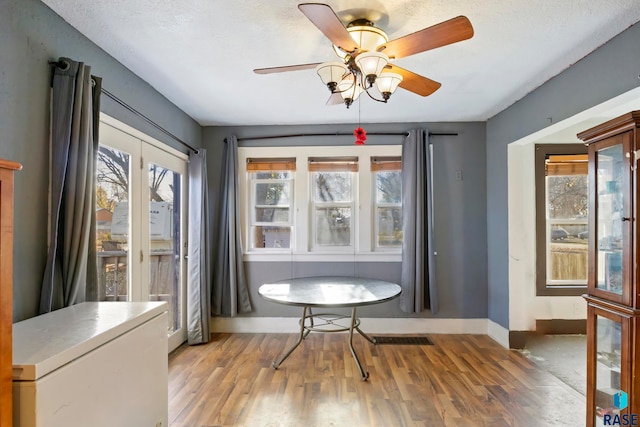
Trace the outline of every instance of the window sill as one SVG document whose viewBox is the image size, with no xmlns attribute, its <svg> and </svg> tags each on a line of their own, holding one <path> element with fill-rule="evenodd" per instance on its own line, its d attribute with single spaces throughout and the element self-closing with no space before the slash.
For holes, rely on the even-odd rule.
<svg viewBox="0 0 640 427">
<path fill-rule="evenodd" d="M 342 253 L 330 253 L 308 252 L 301 253 L 281 252 L 269 251 L 271 252 L 249 252 L 242 255 L 245 262 L 344 262 L 402 262 L 402 253 L 378 252 Z"/>
<path fill-rule="evenodd" d="M 578 285 L 579 286 L 558 286 L 539 288 L 537 289 L 536 296 L 581 296 L 587 292 L 587 285 L 582 286 Z"/>
</svg>

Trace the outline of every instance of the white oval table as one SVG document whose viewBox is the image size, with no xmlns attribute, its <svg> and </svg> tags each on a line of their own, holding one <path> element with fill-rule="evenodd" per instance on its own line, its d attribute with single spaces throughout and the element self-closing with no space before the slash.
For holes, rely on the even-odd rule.
<svg viewBox="0 0 640 427">
<path fill-rule="evenodd" d="M 300 321 L 300 332 L 297 342 L 272 364 L 276 370 L 311 331 L 322 332 L 349 332 L 349 347 L 363 380 L 368 380 L 369 374 L 363 368 L 353 346 L 353 333 L 354 329 L 373 344 L 377 343 L 359 328 L 360 322 L 356 315 L 356 307 L 377 304 L 394 299 L 400 295 L 401 289 L 398 284 L 369 278 L 342 276 L 319 276 L 288 279 L 262 285 L 259 289 L 259 294 L 265 299 L 276 303 L 304 307 Z M 326 313 L 312 313 L 312 308 L 340 308 L 347 307 L 351 308 L 351 316 Z"/>
</svg>

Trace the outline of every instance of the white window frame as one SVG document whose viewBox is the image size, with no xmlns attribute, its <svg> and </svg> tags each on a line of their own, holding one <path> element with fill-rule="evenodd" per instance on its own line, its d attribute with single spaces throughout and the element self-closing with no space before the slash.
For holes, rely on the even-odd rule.
<svg viewBox="0 0 640 427">
<path fill-rule="evenodd" d="M 241 227 L 245 261 L 299 261 L 322 262 L 401 262 L 401 248 L 391 248 L 387 250 L 375 250 L 374 204 L 372 186 L 376 184 L 369 166 L 372 157 L 401 156 L 401 145 L 372 145 L 358 146 L 341 146 L 245 147 L 238 147 L 238 169 Z M 311 187 L 311 174 L 308 170 L 308 157 L 335 157 L 337 156 L 358 157 L 359 169 L 354 178 L 354 201 L 352 230 L 353 246 L 346 250 L 339 250 L 334 247 L 315 251 L 312 246 L 313 238 L 310 225 L 312 220 Z M 263 248 L 251 249 L 250 238 L 252 208 L 250 198 L 252 192 L 250 174 L 246 169 L 247 158 L 258 158 L 281 157 L 284 149 L 288 157 L 296 157 L 296 171 L 291 171 L 293 178 L 293 211 L 290 248 Z"/>
<path fill-rule="evenodd" d="M 315 180 L 314 178 L 317 173 L 331 173 L 331 171 L 308 171 L 310 176 L 308 196 L 310 205 L 310 213 L 309 228 L 311 233 L 310 246 L 309 250 L 314 252 L 335 253 L 339 253 L 343 252 L 350 253 L 354 253 L 357 230 L 358 217 L 356 208 L 358 196 L 357 176 L 358 172 L 337 171 L 335 172 L 349 173 L 350 177 L 351 193 L 351 200 L 340 202 L 320 202 L 316 201 L 314 196 L 315 190 Z M 348 245 L 317 245 L 317 223 L 316 210 L 319 208 L 351 208 L 350 240 Z"/>
<path fill-rule="evenodd" d="M 281 226 L 292 226 L 293 206 L 293 179 L 263 179 L 251 178 L 252 184 L 252 195 L 251 193 L 252 200 L 255 200 L 256 192 L 256 187 L 258 184 L 275 183 L 279 183 L 286 184 L 289 190 L 290 200 L 288 204 L 266 205 L 256 205 L 253 207 L 260 208 L 289 209 L 288 221 L 275 221 L 271 222 L 261 221 L 257 221 L 255 217 L 255 208 L 252 212 L 252 220 L 251 222 L 253 226 L 272 226 L 276 227 Z M 259 172 L 253 172 L 252 174 L 261 173 Z"/>
<path fill-rule="evenodd" d="M 395 246 L 381 246 L 378 244 L 376 236 L 378 236 L 379 228 L 379 222 L 377 212 L 377 208 L 398 208 L 402 209 L 402 203 L 377 203 L 377 174 L 381 172 L 390 172 L 392 171 L 371 171 L 372 179 L 372 183 L 371 187 L 372 191 L 372 200 L 373 204 L 372 211 L 372 221 L 374 225 L 374 229 L 372 237 L 373 241 L 374 251 L 379 252 L 396 252 L 402 249 L 402 244 Z M 400 170 L 392 172 L 401 172 Z"/>
<path fill-rule="evenodd" d="M 293 245 L 293 238 L 294 234 L 293 225 L 295 214 L 295 171 L 285 171 L 290 173 L 291 178 L 287 179 L 259 179 L 255 178 L 255 174 L 266 171 L 251 171 L 247 172 L 249 182 L 251 187 L 250 192 L 250 200 L 255 200 L 256 194 L 256 188 L 258 184 L 265 183 L 284 183 L 288 185 L 289 189 L 289 205 L 266 205 L 263 207 L 274 208 L 278 208 L 289 207 L 289 217 L 288 221 L 272 222 L 256 221 L 255 208 L 260 206 L 248 203 L 250 214 L 250 230 L 247 234 L 248 238 L 246 248 L 250 248 L 257 251 L 273 251 L 277 252 L 282 250 L 279 248 L 255 248 L 255 237 L 254 228 L 259 226 L 266 227 L 276 227 L 290 228 L 290 245 Z M 286 251 L 290 248 L 284 248 Z"/>
</svg>

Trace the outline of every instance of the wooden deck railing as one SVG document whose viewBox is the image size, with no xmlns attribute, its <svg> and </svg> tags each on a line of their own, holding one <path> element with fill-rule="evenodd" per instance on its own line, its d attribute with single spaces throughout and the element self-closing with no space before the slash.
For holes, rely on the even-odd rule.
<svg viewBox="0 0 640 427">
<path fill-rule="evenodd" d="M 99 301 L 127 301 L 129 292 L 127 284 L 128 270 L 128 252 L 123 250 L 112 250 L 110 251 L 102 251 L 97 253 L 99 296 Z M 175 265 L 175 255 L 171 250 L 153 251 L 150 255 L 149 288 L 149 301 L 164 301 L 168 303 L 169 320 L 171 325 L 178 318 L 178 314 L 174 309 L 177 296 L 175 291 L 177 281 Z"/>
</svg>

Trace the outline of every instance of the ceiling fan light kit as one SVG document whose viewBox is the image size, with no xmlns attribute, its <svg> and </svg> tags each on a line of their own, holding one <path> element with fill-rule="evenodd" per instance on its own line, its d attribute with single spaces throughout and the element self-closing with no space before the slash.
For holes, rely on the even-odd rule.
<svg viewBox="0 0 640 427">
<path fill-rule="evenodd" d="M 397 88 L 403 79 L 402 75 L 397 73 L 387 72 L 382 72 L 377 78 L 375 82 L 377 87 L 379 91 L 382 95 L 385 100 L 389 98 L 392 93 L 394 93 Z"/>
<path fill-rule="evenodd" d="M 377 52 L 363 52 L 355 57 L 356 61 L 349 59 L 348 65 L 335 61 L 323 63 L 316 67 L 316 72 L 332 94 L 340 93 L 347 108 L 353 103 L 364 90 L 376 101 L 386 102 L 402 80 L 402 75 L 383 71 L 390 61 L 385 54 Z M 378 100 L 368 92 L 375 82 L 383 98 Z"/>
<path fill-rule="evenodd" d="M 331 62 L 326 62 L 321 64 L 316 67 L 316 71 L 318 75 L 321 79 L 324 84 L 328 87 L 331 92 L 335 92 L 338 86 L 338 83 L 342 81 L 344 76 L 349 72 L 347 66 L 343 63 L 335 61 Z"/>
<path fill-rule="evenodd" d="M 389 58 L 383 53 L 367 51 L 357 55 L 355 59 L 356 64 L 363 77 L 367 78 L 368 87 L 371 87 L 377 78 L 389 62 Z"/>
<path fill-rule="evenodd" d="M 331 7 L 320 3 L 303 3 L 298 5 L 300 11 L 330 40 L 337 55 L 343 62 L 333 61 L 322 63 L 255 69 L 257 74 L 266 74 L 301 70 L 315 67 L 317 73 L 332 94 L 331 101 L 336 94 L 340 94 L 347 108 L 364 92 L 375 101 L 386 103 L 395 90 L 399 87 L 421 96 L 428 96 L 440 88 L 440 83 L 394 65 L 390 61 L 471 38 L 475 32 L 467 17 L 460 16 L 423 29 L 402 37 L 389 41 L 385 32 L 366 19 L 354 20 L 346 28 Z M 374 83 L 381 95 L 381 99 L 370 93 Z"/>
<path fill-rule="evenodd" d="M 347 108 L 356 100 L 364 90 L 360 84 L 358 84 L 357 78 L 355 74 L 348 74 L 338 85 L 338 90 L 334 91 L 334 93 L 340 93 Z"/>
</svg>

